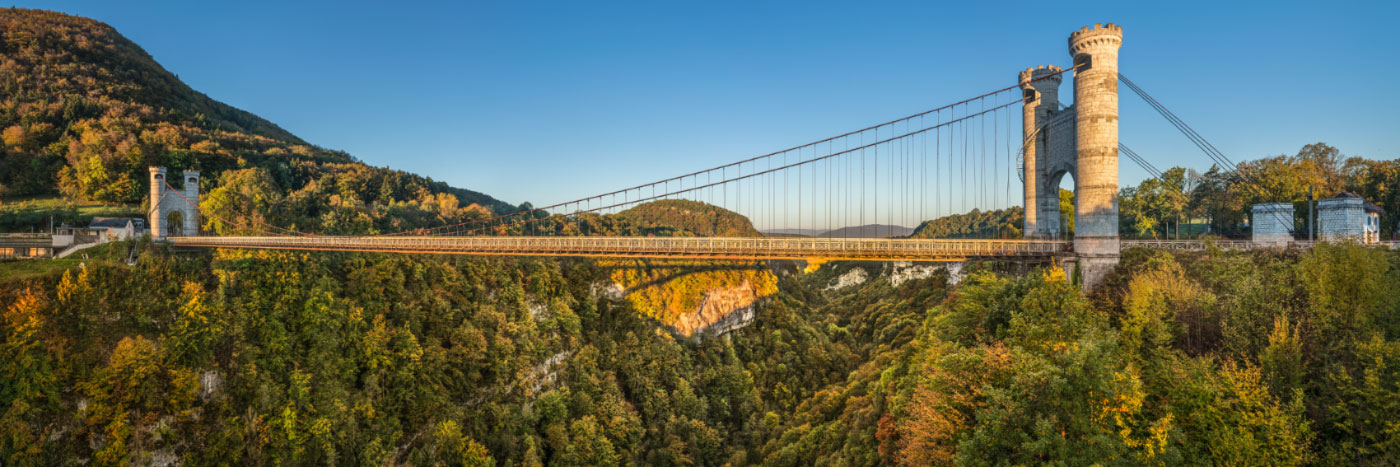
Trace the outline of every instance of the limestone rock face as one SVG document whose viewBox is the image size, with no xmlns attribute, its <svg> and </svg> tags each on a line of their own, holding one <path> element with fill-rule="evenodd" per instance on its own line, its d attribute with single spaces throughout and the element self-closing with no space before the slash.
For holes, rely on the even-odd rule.
<svg viewBox="0 0 1400 467">
<path fill-rule="evenodd" d="M 530 387 L 530 394 L 539 394 L 548 388 L 554 387 L 558 381 L 558 367 L 569 357 L 573 354 L 573 350 L 567 350 L 556 353 L 541 363 L 532 368 L 528 371 L 523 379 L 524 383 Z"/>
<path fill-rule="evenodd" d="M 889 279 L 892 287 L 897 287 L 906 282 L 931 277 L 940 269 L 947 269 L 950 284 L 956 284 L 961 278 L 962 263 L 940 263 L 936 264 L 903 262 L 892 263 L 892 267 Z"/>
<path fill-rule="evenodd" d="M 908 262 L 897 262 L 892 264 L 892 268 L 889 278 L 892 287 L 897 287 L 902 284 L 911 280 L 923 279 L 929 277 L 937 270 L 939 266 L 926 264 L 916 264 Z"/>
<path fill-rule="evenodd" d="M 701 332 L 714 335 L 722 335 L 744 327 L 751 322 L 754 316 L 754 305 L 758 297 L 751 283 L 744 282 L 740 286 L 710 290 L 705 293 L 700 305 L 695 312 L 680 316 L 672 326 L 677 333 L 689 337 L 694 336 Z"/>
<path fill-rule="evenodd" d="M 205 371 L 200 376 L 200 387 L 199 394 L 202 400 L 208 401 L 211 398 L 218 392 L 224 379 L 220 373 L 213 371 Z"/>
<path fill-rule="evenodd" d="M 831 285 L 826 290 L 839 290 L 865 283 L 868 279 L 868 274 L 863 268 L 853 268 L 841 276 Z"/>
<path fill-rule="evenodd" d="M 592 284 L 590 292 L 595 297 L 599 297 L 614 301 L 621 300 L 626 296 L 626 289 L 620 284 L 613 282 L 598 282 Z"/>
</svg>

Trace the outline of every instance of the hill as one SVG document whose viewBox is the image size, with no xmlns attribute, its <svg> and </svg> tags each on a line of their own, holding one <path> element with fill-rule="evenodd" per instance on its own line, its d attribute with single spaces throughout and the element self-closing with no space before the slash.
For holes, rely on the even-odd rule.
<svg viewBox="0 0 1400 467">
<path fill-rule="evenodd" d="M 174 170 L 199 169 L 206 183 L 223 184 L 225 174 L 250 169 L 263 170 L 281 195 L 335 203 L 347 213 L 305 208 L 303 213 L 317 217 L 300 222 L 305 229 L 318 230 L 321 216 L 365 217 L 374 228 L 393 229 L 405 221 L 389 219 L 391 208 L 406 206 L 452 220 L 458 216 L 456 205 L 476 205 L 493 212 L 511 211 L 512 206 L 478 192 L 453 188 L 429 178 L 363 164 L 346 153 L 313 146 L 275 124 L 253 114 L 222 103 L 188 87 L 141 48 L 109 26 L 94 20 L 49 11 L 0 8 L 0 13 L 0 135 L 0 197 L 64 195 L 68 199 L 140 204 L 148 190 L 147 166 L 160 165 Z"/>
<path fill-rule="evenodd" d="M 756 237 L 761 235 L 746 217 L 719 207 L 700 202 L 685 200 L 662 200 L 643 204 L 618 213 L 617 217 L 639 229 L 641 235 L 674 236 L 713 236 L 736 237 Z"/>
<path fill-rule="evenodd" d="M 1006 209 L 983 211 L 975 209 L 967 213 L 946 216 L 924 222 L 909 235 L 910 238 L 985 239 L 998 238 L 1022 238 L 1022 228 L 1024 224 L 1024 209 L 1018 205 Z M 1059 189 L 1060 213 L 1063 222 L 1062 231 L 1072 236 L 1074 229 L 1074 206 L 1073 193 L 1067 190 Z"/>
<path fill-rule="evenodd" d="M 1021 225 L 1024 221 L 1023 208 L 1017 206 L 1007 209 L 984 211 L 974 209 L 968 213 L 951 215 L 924 222 L 911 234 L 909 238 L 931 238 L 950 239 L 973 238 L 1021 238 Z"/>
</svg>

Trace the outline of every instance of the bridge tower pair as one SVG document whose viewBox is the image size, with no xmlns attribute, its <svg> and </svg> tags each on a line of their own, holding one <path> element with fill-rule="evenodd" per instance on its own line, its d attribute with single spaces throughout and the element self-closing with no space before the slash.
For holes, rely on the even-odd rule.
<svg viewBox="0 0 1400 467">
<path fill-rule="evenodd" d="M 199 229 L 199 218 L 197 206 L 199 202 L 199 172 L 194 170 L 183 170 L 184 185 L 182 191 L 175 191 L 168 186 L 167 171 L 165 167 L 149 167 L 150 179 L 150 207 L 148 213 L 151 236 L 157 239 L 173 236 L 197 236 Z"/>
<path fill-rule="evenodd" d="M 1120 252 L 1118 225 L 1118 52 L 1122 42 L 1122 27 L 1111 23 L 1082 28 L 1069 36 L 1069 51 L 1073 59 L 1074 103 L 1062 109 L 1058 100 L 1061 69 L 1053 65 L 1027 69 L 1020 73 L 1019 80 L 1023 95 L 1023 131 L 1025 214 L 1024 234 L 1028 238 L 1060 238 L 1064 224 L 1059 211 L 1059 187 L 1064 174 L 1072 174 L 1075 185 L 1074 249 L 1085 288 L 1095 286 L 1117 262 Z"/>
</svg>

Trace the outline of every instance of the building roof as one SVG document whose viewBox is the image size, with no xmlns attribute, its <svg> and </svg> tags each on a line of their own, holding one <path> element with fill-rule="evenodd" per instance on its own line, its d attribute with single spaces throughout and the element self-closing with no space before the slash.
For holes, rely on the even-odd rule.
<svg viewBox="0 0 1400 467">
<path fill-rule="evenodd" d="M 1368 201 L 1363 197 L 1354 193 L 1344 191 L 1333 197 L 1334 199 L 1349 198 L 1356 198 L 1362 200 L 1365 211 L 1369 213 L 1383 213 L 1384 209 Z"/>
<path fill-rule="evenodd" d="M 116 217 L 95 217 L 90 223 L 88 227 L 91 228 L 125 228 L 129 223 L 134 226 L 137 220 L 136 218 Z"/>
</svg>

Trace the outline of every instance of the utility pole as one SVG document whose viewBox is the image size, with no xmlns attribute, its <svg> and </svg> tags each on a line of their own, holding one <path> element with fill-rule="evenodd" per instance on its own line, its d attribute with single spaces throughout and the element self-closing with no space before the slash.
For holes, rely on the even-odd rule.
<svg viewBox="0 0 1400 467">
<path fill-rule="evenodd" d="M 1308 220 L 1307 224 L 1308 232 L 1308 239 L 1310 242 L 1314 241 L 1314 186 L 1310 184 L 1308 192 L 1308 198 L 1307 202 L 1308 206 Z"/>
</svg>

